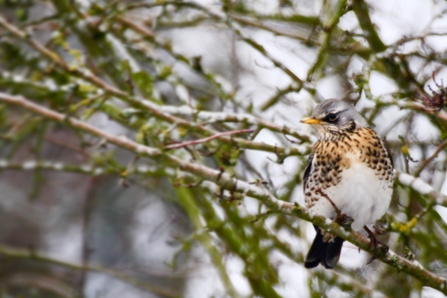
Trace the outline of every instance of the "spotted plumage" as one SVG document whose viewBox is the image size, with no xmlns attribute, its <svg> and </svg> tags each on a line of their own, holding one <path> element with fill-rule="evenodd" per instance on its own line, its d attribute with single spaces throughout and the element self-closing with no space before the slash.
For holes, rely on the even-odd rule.
<svg viewBox="0 0 447 298">
<path fill-rule="evenodd" d="M 304 174 L 304 188 L 305 200 L 307 207 L 311 213 L 334 219 L 341 214 L 346 215 L 353 219 L 352 228 L 358 231 L 367 225 L 371 224 L 384 215 L 390 204 L 394 176 L 392 160 L 390 155 L 381 139 L 360 115 L 348 104 L 338 100 L 330 99 L 317 106 L 311 117 L 303 119 L 302 122 L 314 125 L 319 136 L 319 141 L 315 144 Z M 325 268 L 332 268 L 337 264 L 344 240 L 326 233 L 315 226 L 317 234 L 305 261 L 305 266 L 310 269 L 321 263 Z"/>
</svg>

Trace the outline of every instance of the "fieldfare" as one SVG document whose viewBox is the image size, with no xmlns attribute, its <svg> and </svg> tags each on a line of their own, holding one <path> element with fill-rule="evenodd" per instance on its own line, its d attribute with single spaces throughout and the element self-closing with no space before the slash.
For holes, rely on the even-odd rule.
<svg viewBox="0 0 447 298">
<path fill-rule="evenodd" d="M 361 115 L 347 103 L 339 100 L 329 99 L 316 106 L 312 116 L 301 119 L 302 123 L 310 124 L 314 126 L 319 137 L 308 160 L 304 175 L 304 186 L 305 202 L 311 214 L 323 216 L 335 220 L 341 217 L 352 219 L 352 230 L 358 231 L 365 228 L 377 249 L 377 242 L 371 232 L 366 226 L 373 223 L 384 215 L 390 205 L 394 176 L 392 159 L 384 143 Z M 339 259 L 344 239 L 324 231 L 314 225 L 316 232 L 315 238 L 305 260 L 305 268 L 313 268 L 321 264 L 326 268 L 330 269 L 334 268 Z"/>
</svg>

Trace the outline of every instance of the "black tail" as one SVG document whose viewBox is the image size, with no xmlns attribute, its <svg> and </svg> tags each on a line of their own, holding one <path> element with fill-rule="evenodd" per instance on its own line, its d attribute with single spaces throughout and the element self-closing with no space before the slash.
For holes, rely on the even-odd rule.
<svg viewBox="0 0 447 298">
<path fill-rule="evenodd" d="M 323 236 L 320 228 L 314 226 L 317 233 L 310 249 L 306 257 L 304 264 L 306 268 L 312 268 L 316 267 L 321 263 L 325 268 L 330 269 L 334 268 L 338 262 L 344 240 L 340 237 L 336 236 L 333 242 L 323 242 Z"/>
</svg>

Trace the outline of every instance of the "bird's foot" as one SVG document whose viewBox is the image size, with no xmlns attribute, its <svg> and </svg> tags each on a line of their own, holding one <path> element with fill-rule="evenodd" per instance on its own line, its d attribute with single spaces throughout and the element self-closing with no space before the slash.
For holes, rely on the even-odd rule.
<svg viewBox="0 0 447 298">
<path fill-rule="evenodd" d="M 389 248 L 388 246 L 380 241 L 376 238 L 374 233 L 366 226 L 365 225 L 364 229 L 368 234 L 368 238 L 370 239 L 370 243 L 367 248 L 368 250 L 372 247 L 374 247 L 374 249 L 371 258 L 367 263 L 368 264 L 369 264 L 376 259 L 380 248 L 380 254 L 388 252 Z"/>
<path fill-rule="evenodd" d="M 352 230 L 351 225 L 354 221 L 354 219 L 348 215 L 339 213 L 336 217 L 335 220 L 335 222 L 339 224 L 341 226 L 346 230 L 348 231 Z"/>
</svg>

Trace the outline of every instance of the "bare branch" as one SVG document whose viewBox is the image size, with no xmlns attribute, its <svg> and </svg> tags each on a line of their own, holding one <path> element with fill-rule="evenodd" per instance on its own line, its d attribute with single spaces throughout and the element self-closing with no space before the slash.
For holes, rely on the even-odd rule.
<svg viewBox="0 0 447 298">
<path fill-rule="evenodd" d="M 298 205 L 280 200 L 276 198 L 266 190 L 257 186 L 241 180 L 237 180 L 237 184 L 230 174 L 209 168 L 199 164 L 182 160 L 176 157 L 162 152 L 161 150 L 142 145 L 123 137 L 118 137 L 98 129 L 86 123 L 73 118 L 68 118 L 64 115 L 38 105 L 22 97 L 8 95 L 4 93 L 0 93 L 0 102 L 20 106 L 47 118 L 60 123 L 66 123 L 73 127 L 107 140 L 109 142 L 121 147 L 129 150 L 139 155 L 151 158 L 163 158 L 170 164 L 201 178 L 213 182 L 221 187 L 234 192 L 238 192 L 261 201 L 265 205 L 273 211 L 286 215 L 293 215 L 310 222 L 352 243 L 360 248 L 369 252 L 373 252 L 369 240 L 356 232 L 349 232 L 334 222 L 326 218 L 309 214 L 307 210 L 300 208 Z M 428 286 L 447 294 L 447 280 L 428 271 L 422 267 L 419 263 L 411 261 L 399 256 L 391 251 L 384 253 L 379 253 L 377 259 L 403 272 L 410 274 L 422 282 L 424 286 Z M 414 189 L 424 194 L 433 196 L 432 188 L 423 182 L 418 178 L 410 179 L 411 175 L 401 174 L 397 177 L 402 184 L 410 185 Z M 436 196 L 444 197 L 438 194 Z"/>
<path fill-rule="evenodd" d="M 180 293 L 155 285 L 151 285 L 147 280 L 141 281 L 130 277 L 120 271 L 111 269 L 96 265 L 88 264 L 80 264 L 59 260 L 39 253 L 34 251 L 4 246 L 5 245 L 0 245 L 0 254 L 3 258 L 16 259 L 24 259 L 48 263 L 74 270 L 84 270 L 92 272 L 97 272 L 105 274 L 137 287 L 162 296 L 171 297 L 178 297 Z"/>
<path fill-rule="evenodd" d="M 192 145 L 195 145 L 207 142 L 225 135 L 225 136 L 230 135 L 245 133 L 250 133 L 254 131 L 253 129 L 240 129 L 242 130 L 231 131 L 219 133 L 215 135 L 206 138 L 180 143 L 168 145 L 163 148 L 166 149 L 175 149 L 184 147 Z"/>
</svg>

